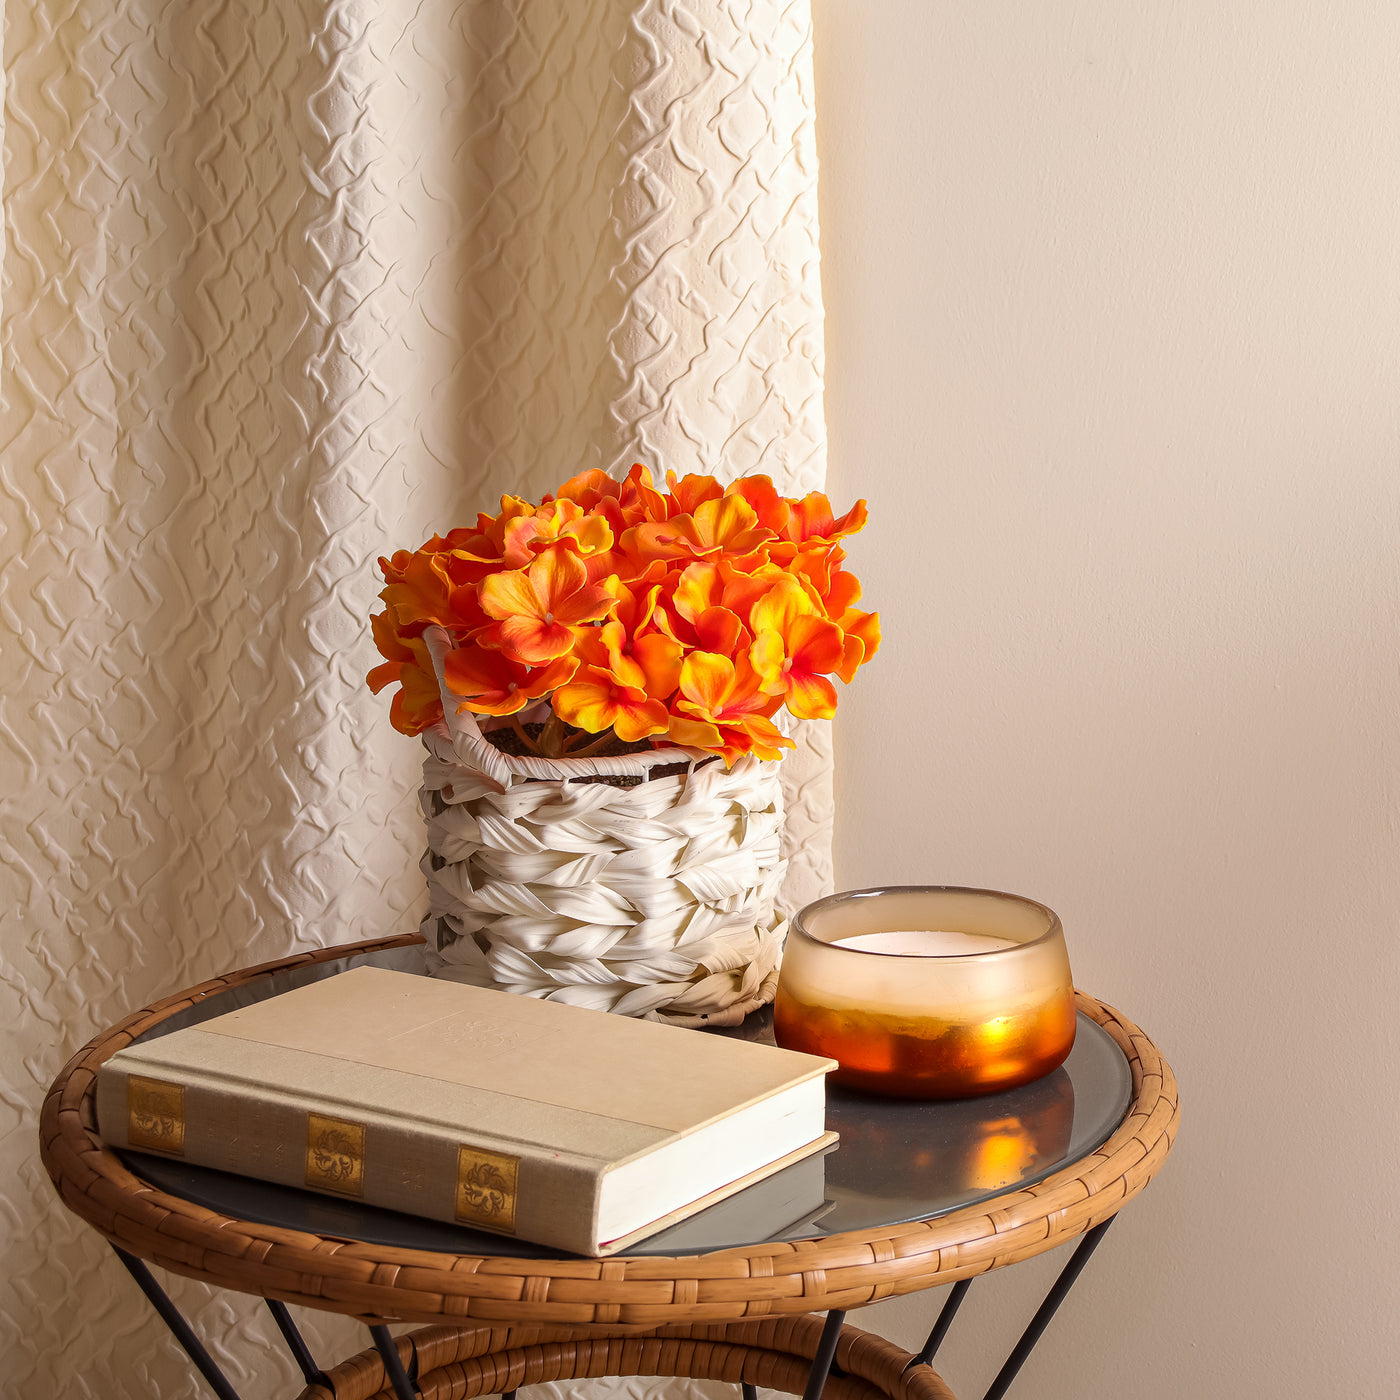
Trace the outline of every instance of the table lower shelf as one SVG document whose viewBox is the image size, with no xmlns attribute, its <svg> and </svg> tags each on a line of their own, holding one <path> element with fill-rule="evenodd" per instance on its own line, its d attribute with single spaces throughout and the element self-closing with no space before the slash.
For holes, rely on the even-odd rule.
<svg viewBox="0 0 1400 1400">
<path fill-rule="evenodd" d="M 743 1323 L 670 1327 L 642 1335 L 588 1336 L 563 1329 L 428 1327 L 397 1340 L 404 1369 L 415 1374 L 421 1400 L 470 1400 L 477 1396 L 508 1393 L 524 1385 L 610 1376 L 659 1376 L 723 1381 L 803 1395 L 823 1341 L 823 1318 L 807 1315 Z M 878 1336 L 844 1325 L 836 1341 L 835 1364 L 825 1382 L 824 1400 L 956 1400 L 932 1368 L 915 1364 L 916 1358 Z M 315 1383 L 304 1390 L 299 1400 L 396 1400 L 379 1353 L 371 1348 L 329 1371 L 330 1386 Z"/>
</svg>

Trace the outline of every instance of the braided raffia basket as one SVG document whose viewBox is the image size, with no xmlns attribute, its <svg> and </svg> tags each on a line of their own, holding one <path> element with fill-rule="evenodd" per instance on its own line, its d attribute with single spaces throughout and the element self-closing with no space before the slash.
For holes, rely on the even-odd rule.
<svg viewBox="0 0 1400 1400">
<path fill-rule="evenodd" d="M 423 733 L 427 754 L 421 798 L 429 832 L 424 866 L 431 902 L 422 930 L 431 948 L 430 971 L 452 980 L 680 1025 L 732 1025 L 773 997 L 786 921 L 775 904 L 786 866 L 778 854 L 783 816 L 777 764 L 744 756 L 728 767 L 704 751 L 677 747 L 612 757 L 553 760 L 504 754 L 484 738 L 474 713 L 462 711 L 442 676 L 447 634 L 431 628 L 425 637 L 442 686 L 446 720 Z M 609 785 L 607 778 L 630 779 L 636 786 Z"/>
</svg>

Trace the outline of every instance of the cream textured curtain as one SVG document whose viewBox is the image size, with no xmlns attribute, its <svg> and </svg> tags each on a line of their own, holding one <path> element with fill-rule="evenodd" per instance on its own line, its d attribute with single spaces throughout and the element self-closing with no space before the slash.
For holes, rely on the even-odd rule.
<svg viewBox="0 0 1400 1400">
<path fill-rule="evenodd" d="M 0 401 L 0 610 L 5 678 L 0 704 L 0 922 L 3 929 L 2 1394 L 120 1400 L 199 1393 L 186 1363 L 101 1241 L 59 1207 L 35 1156 L 37 1105 L 62 1060 L 96 1029 L 164 992 L 238 964 L 414 926 L 422 901 L 416 747 L 395 734 L 363 685 L 377 554 L 414 543 L 507 488 L 535 494 L 588 465 L 771 474 L 790 492 L 823 482 L 822 342 L 808 4 L 440 0 L 401 6 L 352 1 L 4 0 L 4 226 Z M 248 1400 L 296 1393 L 297 1377 L 253 1300 L 170 1279 L 172 1291 Z M 820 729 L 786 762 L 795 903 L 829 883 L 830 757 Z M 303 1315 L 323 1360 L 366 1343 L 351 1323 Z"/>
</svg>

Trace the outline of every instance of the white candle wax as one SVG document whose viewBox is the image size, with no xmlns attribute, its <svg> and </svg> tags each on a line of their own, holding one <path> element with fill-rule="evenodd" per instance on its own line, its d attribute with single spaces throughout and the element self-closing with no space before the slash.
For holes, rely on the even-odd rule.
<svg viewBox="0 0 1400 1400">
<path fill-rule="evenodd" d="M 965 955 L 990 952 L 1017 946 L 1017 940 L 1004 937 L 945 930 L 891 930 L 844 937 L 832 941 L 832 946 L 893 955 L 935 957 Z"/>
</svg>

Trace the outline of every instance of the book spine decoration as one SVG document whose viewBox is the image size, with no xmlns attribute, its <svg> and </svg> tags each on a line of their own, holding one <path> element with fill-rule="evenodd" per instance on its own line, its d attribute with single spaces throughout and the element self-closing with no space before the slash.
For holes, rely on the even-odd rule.
<svg viewBox="0 0 1400 1400">
<path fill-rule="evenodd" d="M 516 1234 L 523 1175 L 536 1206 L 529 1221 L 532 1239 L 585 1254 L 596 1247 L 590 1224 L 596 1217 L 597 1172 L 590 1164 L 552 1154 L 527 1160 L 481 1143 L 465 1142 L 446 1130 L 395 1121 L 373 1112 L 352 1119 L 284 1098 L 255 1104 L 233 1087 L 212 1081 L 183 1084 L 105 1067 L 99 1077 L 97 1103 L 100 1131 L 110 1144 L 333 1195 L 509 1235 Z"/>
<path fill-rule="evenodd" d="M 363 1187 L 366 1129 L 364 1124 L 338 1119 L 315 1113 L 308 1113 L 305 1170 L 305 1183 L 309 1188 L 356 1196 L 363 1196 Z"/>
<path fill-rule="evenodd" d="M 455 1212 L 457 1220 L 508 1233 L 514 1233 L 519 1159 L 508 1155 L 496 1154 L 459 1146 L 455 1199 Z"/>
<path fill-rule="evenodd" d="M 184 1139 L 184 1090 L 182 1086 L 150 1078 L 132 1075 L 127 1079 L 127 1136 L 130 1147 L 182 1156 Z"/>
</svg>

